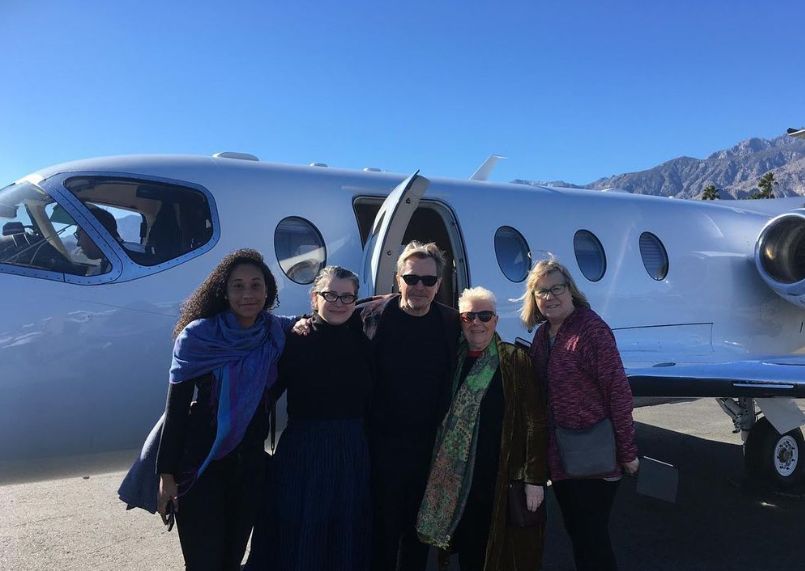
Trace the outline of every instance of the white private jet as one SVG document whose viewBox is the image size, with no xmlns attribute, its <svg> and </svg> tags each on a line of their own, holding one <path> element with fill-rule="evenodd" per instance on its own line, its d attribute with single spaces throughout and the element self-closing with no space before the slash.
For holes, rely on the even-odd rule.
<svg viewBox="0 0 805 571">
<path fill-rule="evenodd" d="M 507 340 L 531 339 L 517 317 L 525 278 L 534 260 L 551 253 L 570 267 L 592 304 L 614 330 L 636 397 L 716 397 L 744 435 L 747 466 L 751 473 L 790 486 L 803 475 L 803 416 L 793 399 L 805 397 L 805 206 L 803 198 L 720 202 L 675 200 L 622 193 L 486 182 L 490 162 L 468 180 L 432 179 L 383 172 L 269 164 L 243 153 L 221 153 L 211 157 L 141 156 L 86 160 L 43 169 L 0 190 L 0 467 L 45 458 L 136 448 L 163 409 L 172 344 L 171 333 L 181 303 L 226 253 L 243 246 L 262 250 L 278 281 L 281 314 L 302 314 L 309 309 L 309 285 L 319 268 L 334 263 L 359 271 L 364 296 L 392 291 L 394 264 L 402 244 L 414 239 L 437 242 L 449 260 L 439 299 L 453 306 L 461 289 L 480 284 L 495 291 L 500 301 L 500 332 Z M 98 206 L 116 218 L 117 234 L 90 211 Z M 73 235 L 85 234 L 80 249 Z"/>
</svg>

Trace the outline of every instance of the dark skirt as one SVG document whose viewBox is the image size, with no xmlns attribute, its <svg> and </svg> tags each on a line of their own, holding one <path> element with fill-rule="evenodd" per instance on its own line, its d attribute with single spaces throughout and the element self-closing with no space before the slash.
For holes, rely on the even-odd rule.
<svg viewBox="0 0 805 571">
<path fill-rule="evenodd" d="M 362 419 L 313 420 L 293 419 L 283 433 L 275 456 L 270 462 L 264 510 L 255 528 L 250 555 L 246 570 L 300 571 L 358 571 L 368 569 L 371 527 L 369 477 L 369 457 Z"/>
</svg>

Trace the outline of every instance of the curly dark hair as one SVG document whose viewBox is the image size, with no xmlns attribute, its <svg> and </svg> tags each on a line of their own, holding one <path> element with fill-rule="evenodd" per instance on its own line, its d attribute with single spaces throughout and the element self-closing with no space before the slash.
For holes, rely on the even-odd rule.
<svg viewBox="0 0 805 571">
<path fill-rule="evenodd" d="M 210 317 L 228 309 L 229 305 L 225 295 L 228 280 L 236 266 L 244 264 L 253 265 L 262 271 L 265 280 L 267 296 L 264 310 L 270 309 L 277 300 L 277 287 L 275 279 L 260 253 L 253 249 L 239 249 L 225 256 L 204 281 L 190 296 L 182 305 L 179 317 L 173 332 L 175 338 L 190 323 L 197 319 Z"/>
</svg>

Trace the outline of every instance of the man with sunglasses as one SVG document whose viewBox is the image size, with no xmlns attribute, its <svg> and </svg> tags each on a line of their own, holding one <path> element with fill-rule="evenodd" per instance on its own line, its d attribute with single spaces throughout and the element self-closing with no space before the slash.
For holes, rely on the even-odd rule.
<svg viewBox="0 0 805 571">
<path fill-rule="evenodd" d="M 369 432 L 374 506 L 373 571 L 424 570 L 427 564 L 428 546 L 418 541 L 415 528 L 416 517 L 426 484 L 436 432 L 449 406 L 451 382 L 460 329 L 458 314 L 454 309 L 433 301 L 440 287 L 445 260 L 435 243 L 423 244 L 414 240 L 405 247 L 397 262 L 397 282 L 400 293 L 373 298 L 358 306 L 366 334 L 372 341 L 377 377 L 369 413 Z"/>
</svg>

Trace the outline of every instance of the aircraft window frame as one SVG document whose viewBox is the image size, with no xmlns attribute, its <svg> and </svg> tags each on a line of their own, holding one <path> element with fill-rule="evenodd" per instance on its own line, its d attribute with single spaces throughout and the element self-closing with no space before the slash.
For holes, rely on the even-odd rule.
<svg viewBox="0 0 805 571">
<path fill-rule="evenodd" d="M 2 220 L 12 220 L 3 224 L 3 235 L 0 239 L 0 272 L 63 282 L 78 277 L 84 277 L 88 267 L 95 264 L 78 264 L 64 242 L 65 235 L 72 237 L 73 231 L 67 231 L 72 227 L 78 227 L 73 217 L 67 214 L 67 220 L 56 220 L 51 216 L 60 203 L 58 199 L 35 182 L 24 180 L 7 186 L 0 190 L 4 202 L 0 206 L 4 207 Z M 102 273 L 109 273 L 112 265 L 101 255 L 106 265 Z M 60 226 L 56 229 L 54 222 Z"/>
<path fill-rule="evenodd" d="M 581 229 L 576 231 L 573 238 L 573 246 L 575 258 L 580 271 L 587 280 L 593 282 L 598 282 L 605 276 L 607 267 L 607 262 L 605 250 L 601 242 L 598 238 L 591 230 Z"/>
<path fill-rule="evenodd" d="M 1 190 L 11 189 L 20 184 L 29 184 L 35 187 L 62 211 L 57 217 L 55 211 L 47 214 L 51 225 L 56 224 L 55 237 L 63 236 L 68 229 L 71 235 L 77 227 L 83 228 L 89 239 L 100 249 L 108 263 L 102 272 L 85 274 L 58 267 L 44 268 L 0 263 L 0 272 L 10 274 L 84 286 L 131 281 L 172 268 L 205 254 L 214 248 L 220 240 L 220 222 L 215 198 L 204 186 L 184 180 L 109 170 L 101 171 L 89 170 L 63 172 L 44 178 L 29 177 L 20 182 L 9 185 Z M 140 245 L 115 240 L 98 219 L 89 211 L 86 203 L 126 209 L 122 201 L 110 200 L 108 204 L 97 196 L 80 198 L 64 184 L 74 178 L 101 179 L 110 183 L 123 182 L 145 185 L 166 185 L 170 200 L 160 196 L 152 197 L 160 203 L 171 203 L 176 210 L 181 239 L 189 243 L 179 249 L 181 253 L 149 265 L 138 264 L 130 255 L 133 250 L 137 254 Z M 76 260 L 69 248 L 76 243 L 71 236 L 61 242 L 67 247 L 72 265 L 83 263 L 80 257 Z M 182 192 L 197 192 L 197 197 L 183 200 Z M 184 208 L 196 208 L 184 219 Z M 15 214 L 8 210 L 10 216 Z"/>
<path fill-rule="evenodd" d="M 149 269 L 162 270 L 190 259 L 207 251 L 216 243 L 220 235 L 215 201 L 207 190 L 200 186 L 181 180 L 172 180 L 153 177 L 110 173 L 71 173 L 61 178 L 61 185 L 85 210 L 88 204 L 111 213 L 130 212 L 130 217 L 139 215 L 140 235 L 138 242 L 124 241 L 119 235 L 113 236 L 94 216 L 89 219 L 112 249 L 125 254 L 121 258 L 136 265 L 144 275 L 152 273 Z M 115 221 L 119 223 L 127 217 L 119 219 L 115 215 Z M 192 225 L 204 221 L 204 227 Z"/>
<path fill-rule="evenodd" d="M 504 225 L 496 229 L 493 239 L 494 249 L 497 263 L 504 276 L 510 281 L 516 283 L 522 283 L 527 277 L 533 265 L 532 253 L 529 245 L 522 233 L 512 226 Z M 517 262 L 517 256 L 522 256 L 525 263 L 525 269 L 519 269 L 518 266 L 522 266 L 523 262 Z M 505 237 L 504 233 L 509 233 Z"/>
<path fill-rule="evenodd" d="M 651 278 L 657 281 L 662 281 L 667 277 L 670 265 L 667 251 L 662 241 L 654 234 L 650 232 L 643 232 L 639 237 L 638 243 L 642 261 L 644 267 Z"/>
<path fill-rule="evenodd" d="M 274 253 L 281 270 L 286 277 L 296 284 L 305 285 L 311 284 L 320 270 L 326 266 L 327 258 L 326 244 L 319 229 L 311 222 L 303 217 L 294 215 L 285 217 L 277 223 L 274 233 Z M 301 243 L 296 245 L 296 249 L 313 245 L 312 249 L 291 255 L 289 251 L 281 256 L 280 245 L 288 241 L 288 237 L 279 235 L 283 224 L 294 224 L 298 227 L 308 231 L 306 238 L 313 238 L 316 243 Z M 293 260 L 305 256 L 309 258 L 293 262 L 289 264 L 288 260 Z M 299 234 L 298 230 L 293 230 L 292 233 Z M 315 272 L 313 264 L 316 263 Z M 318 260 L 316 255 L 320 253 Z"/>
</svg>

